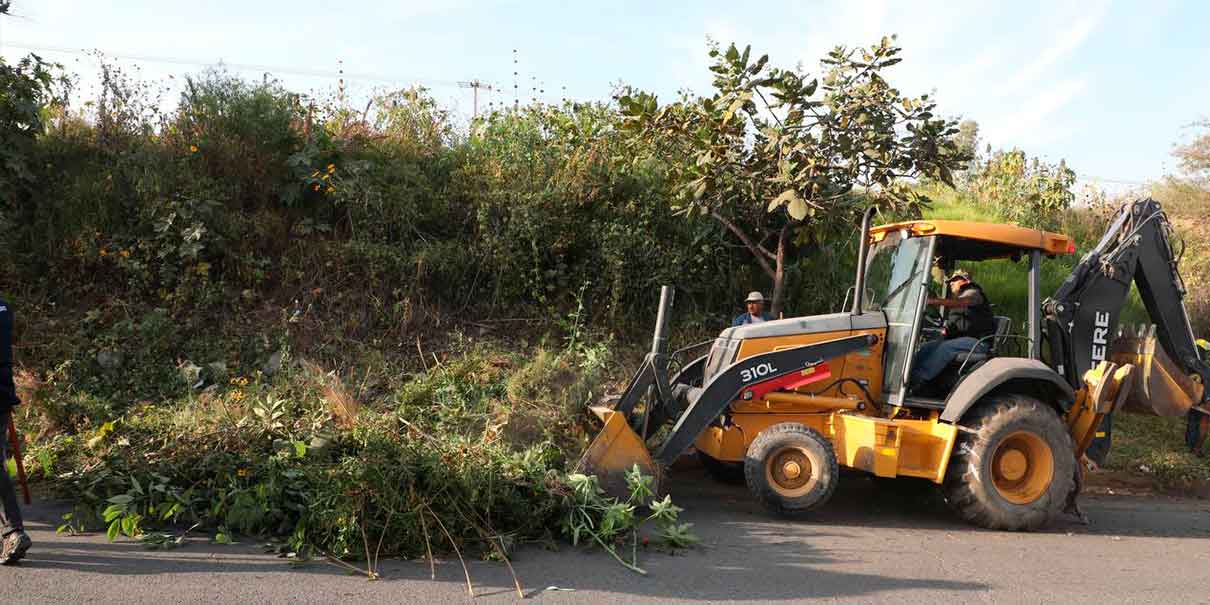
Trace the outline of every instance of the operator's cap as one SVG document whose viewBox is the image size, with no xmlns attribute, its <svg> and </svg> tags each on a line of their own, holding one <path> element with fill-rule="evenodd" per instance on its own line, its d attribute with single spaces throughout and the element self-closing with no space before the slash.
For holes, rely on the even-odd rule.
<svg viewBox="0 0 1210 605">
<path fill-rule="evenodd" d="M 971 281 L 971 277 L 969 273 L 964 270 L 958 269 L 953 272 L 946 280 L 947 284 L 951 282 L 956 279 L 963 279 L 967 281 Z"/>
<path fill-rule="evenodd" d="M 750 292 L 745 300 L 745 303 L 752 302 L 760 302 L 762 303 L 766 301 L 761 292 L 757 291 Z"/>
</svg>

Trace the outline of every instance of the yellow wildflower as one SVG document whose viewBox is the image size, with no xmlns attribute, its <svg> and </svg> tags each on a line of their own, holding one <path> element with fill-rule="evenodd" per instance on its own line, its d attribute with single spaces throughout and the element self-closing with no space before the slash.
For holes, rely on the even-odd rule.
<svg viewBox="0 0 1210 605">
<path fill-rule="evenodd" d="M 250 473 L 248 469 L 244 469 L 242 468 L 237 470 L 237 475 L 240 477 L 247 477 Z"/>
<path fill-rule="evenodd" d="M 197 153 L 199 150 L 198 146 L 192 144 L 191 143 L 190 148 L 191 153 Z"/>
<path fill-rule="evenodd" d="M 235 390 L 231 395 L 233 400 L 238 402 L 244 400 L 244 393 L 240 390 Z"/>
<path fill-rule="evenodd" d="M 330 164 L 327 166 L 327 170 L 330 174 L 331 173 L 335 172 L 336 168 L 335 164 Z"/>
</svg>

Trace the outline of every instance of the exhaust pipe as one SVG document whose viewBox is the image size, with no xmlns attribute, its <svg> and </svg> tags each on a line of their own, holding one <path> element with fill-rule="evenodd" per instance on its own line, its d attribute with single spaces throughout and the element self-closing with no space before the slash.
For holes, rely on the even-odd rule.
<svg viewBox="0 0 1210 605">
<path fill-rule="evenodd" d="M 651 352 L 653 356 L 661 356 L 667 353 L 667 344 L 668 338 L 667 334 L 671 308 L 673 304 L 674 300 L 675 291 L 674 287 L 665 285 L 661 287 L 661 291 L 660 300 Z"/>
<path fill-rule="evenodd" d="M 877 210 L 875 206 L 870 206 L 864 213 L 861 226 L 859 253 L 856 273 L 854 302 L 850 313 L 857 316 L 862 314 L 864 292 L 865 268 L 868 252 L 870 223 L 873 215 Z"/>
</svg>

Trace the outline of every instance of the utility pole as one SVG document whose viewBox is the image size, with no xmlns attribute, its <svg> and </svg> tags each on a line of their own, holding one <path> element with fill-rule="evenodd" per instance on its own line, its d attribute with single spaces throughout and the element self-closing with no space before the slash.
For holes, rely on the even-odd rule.
<svg viewBox="0 0 1210 605">
<path fill-rule="evenodd" d="M 474 79 L 470 81 L 462 81 L 458 82 L 458 86 L 464 88 L 469 88 L 473 90 L 473 117 L 477 118 L 478 112 L 479 90 L 482 89 L 490 91 L 495 90 L 492 86 L 478 79 Z"/>
</svg>

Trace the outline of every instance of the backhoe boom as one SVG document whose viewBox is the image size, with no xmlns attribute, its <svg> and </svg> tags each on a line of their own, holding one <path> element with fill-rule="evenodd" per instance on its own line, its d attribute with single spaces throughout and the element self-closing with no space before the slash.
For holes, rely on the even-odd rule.
<svg viewBox="0 0 1210 605">
<path fill-rule="evenodd" d="M 1143 365 L 1144 375 L 1164 377 L 1166 383 L 1179 383 L 1178 396 L 1182 393 L 1188 400 L 1185 405 L 1172 405 L 1171 389 L 1165 391 L 1166 401 L 1149 402 L 1160 415 L 1172 415 L 1173 408 L 1186 410 L 1195 405 L 1205 407 L 1209 393 L 1203 386 L 1210 378 L 1210 367 L 1200 356 L 1183 301 L 1186 291 L 1178 269 L 1179 255 L 1174 253 L 1171 241 L 1172 228 L 1160 205 L 1152 199 L 1142 199 L 1123 206 L 1096 247 L 1083 257 L 1071 274 L 1043 307 L 1051 351 L 1050 363 L 1075 388 L 1080 388 L 1086 372 L 1109 359 Z M 1119 319 L 1132 283 L 1137 285 L 1140 297 L 1155 328 L 1155 336 L 1165 356 L 1154 350 L 1129 350 L 1124 345 L 1137 339 L 1119 338 Z M 1139 383 L 1140 394 L 1151 397 L 1150 386 L 1157 382 L 1144 380 Z M 1109 443 L 1095 445 L 1089 456 L 1101 457 Z M 1153 369 L 1150 364 L 1169 359 L 1174 367 Z"/>
</svg>

